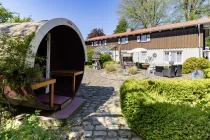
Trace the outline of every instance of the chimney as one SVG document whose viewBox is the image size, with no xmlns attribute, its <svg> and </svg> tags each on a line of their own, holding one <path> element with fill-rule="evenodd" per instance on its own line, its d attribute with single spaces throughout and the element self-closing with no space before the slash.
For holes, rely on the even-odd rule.
<svg viewBox="0 0 210 140">
<path fill-rule="evenodd" d="M 132 28 L 128 28 L 127 27 L 126 32 L 130 32 L 134 30 Z"/>
</svg>

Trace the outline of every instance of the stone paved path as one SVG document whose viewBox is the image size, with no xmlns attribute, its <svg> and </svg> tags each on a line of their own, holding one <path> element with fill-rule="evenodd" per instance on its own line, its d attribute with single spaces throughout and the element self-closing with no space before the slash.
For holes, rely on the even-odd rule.
<svg viewBox="0 0 210 140">
<path fill-rule="evenodd" d="M 141 138 L 137 136 L 131 131 L 121 113 L 119 101 L 119 96 L 118 94 L 119 88 L 123 81 L 112 80 L 104 78 L 100 76 L 101 71 L 91 70 L 90 69 L 85 71 L 85 72 L 82 84 L 77 94 L 77 96 L 81 97 L 86 99 L 87 101 L 84 107 L 75 115 L 71 121 L 71 127 L 68 139 L 73 140 L 130 140 L 141 140 Z"/>
</svg>

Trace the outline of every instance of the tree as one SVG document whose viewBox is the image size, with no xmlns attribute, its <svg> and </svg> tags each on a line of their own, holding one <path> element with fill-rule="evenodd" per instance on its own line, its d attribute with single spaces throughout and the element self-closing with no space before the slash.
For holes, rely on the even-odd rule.
<svg viewBox="0 0 210 140">
<path fill-rule="evenodd" d="M 96 29 L 91 30 L 90 34 L 89 32 L 87 39 L 88 37 L 88 39 L 100 36 L 105 36 L 103 29 L 99 28 L 94 28 Z"/>
<path fill-rule="evenodd" d="M 4 8 L 2 4 L 0 2 L 0 23 L 4 23 L 8 21 L 13 18 L 13 15 L 14 13 Z"/>
<path fill-rule="evenodd" d="M 125 17 L 134 28 L 142 27 L 146 28 L 150 27 L 154 27 L 163 23 L 164 23 L 166 15 L 166 12 L 168 5 L 169 0 L 121 0 L 121 1 L 119 4 L 119 8 L 117 12 L 121 17 Z"/>
<path fill-rule="evenodd" d="M 175 22 L 186 21 L 193 20 L 201 18 L 210 16 L 210 0 L 173 0 L 173 2 L 172 4 L 174 5 L 173 12 L 174 14 L 170 17 L 175 17 L 170 21 Z"/>
<path fill-rule="evenodd" d="M 129 26 L 128 23 L 125 18 L 121 18 L 118 23 L 118 26 L 117 24 L 115 31 L 114 29 L 114 34 L 119 33 L 126 32 L 126 30 Z"/>
<path fill-rule="evenodd" d="M 17 23 L 28 22 L 32 21 L 31 17 L 25 17 L 21 19 L 19 14 L 15 12 L 12 12 L 4 7 L 3 6 L 0 2 L 0 23 L 10 22 L 15 23 L 13 22 Z"/>
</svg>

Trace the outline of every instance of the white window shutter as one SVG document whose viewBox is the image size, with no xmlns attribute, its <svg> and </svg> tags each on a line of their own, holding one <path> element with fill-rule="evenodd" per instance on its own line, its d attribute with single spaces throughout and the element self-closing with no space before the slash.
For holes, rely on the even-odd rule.
<svg viewBox="0 0 210 140">
<path fill-rule="evenodd" d="M 126 37 L 126 39 L 125 43 L 128 43 L 128 37 Z"/>
<path fill-rule="evenodd" d="M 122 39 L 118 38 L 118 44 L 121 44 L 121 40 Z"/>
<path fill-rule="evenodd" d="M 137 36 L 137 42 L 140 42 L 140 36 Z"/>
<path fill-rule="evenodd" d="M 147 41 L 150 41 L 150 35 L 147 35 Z"/>
<path fill-rule="evenodd" d="M 92 42 L 92 46 L 94 46 L 94 42 Z"/>
<path fill-rule="evenodd" d="M 105 39 L 104 45 L 108 44 L 107 43 Z"/>
<path fill-rule="evenodd" d="M 101 41 L 99 41 L 99 45 L 101 46 Z"/>
</svg>

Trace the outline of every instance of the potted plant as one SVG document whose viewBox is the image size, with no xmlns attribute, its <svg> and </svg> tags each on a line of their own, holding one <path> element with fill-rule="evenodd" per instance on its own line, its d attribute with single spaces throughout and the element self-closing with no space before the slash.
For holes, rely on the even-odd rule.
<svg viewBox="0 0 210 140">
<path fill-rule="evenodd" d="M 146 69 L 150 66 L 150 64 L 152 61 L 152 57 L 150 56 L 149 55 L 147 59 L 146 59 L 144 64 L 142 64 L 142 67 Z"/>
</svg>

